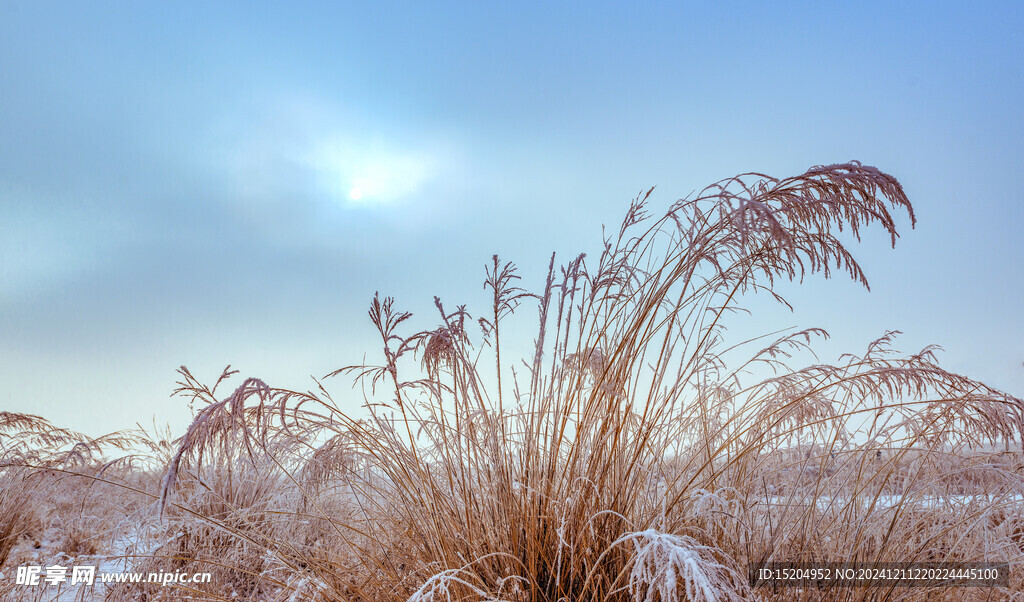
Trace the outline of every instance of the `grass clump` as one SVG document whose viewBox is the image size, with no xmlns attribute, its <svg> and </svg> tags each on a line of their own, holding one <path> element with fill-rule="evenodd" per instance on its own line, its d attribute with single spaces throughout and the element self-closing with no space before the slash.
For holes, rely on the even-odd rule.
<svg viewBox="0 0 1024 602">
<path fill-rule="evenodd" d="M 212 583 L 194 587 L 205 597 L 310 600 L 507 600 L 541 602 L 602 600 L 857 599 L 1006 595 L 1022 585 L 1021 451 L 1024 402 L 938 365 L 933 347 L 908 355 L 894 350 L 897 332 L 884 333 L 861 354 L 799 366 L 825 332 L 814 328 L 751 341 L 731 341 L 724 327 L 748 294 L 765 293 L 787 307 L 777 284 L 814 274 L 844 274 L 866 287 L 867 277 L 839 236 L 881 227 L 895 244 L 899 214 L 916 217 L 896 178 L 855 162 L 816 167 L 789 179 L 749 173 L 721 181 L 651 217 L 648 191 L 632 202 L 619 229 L 606 237 L 596 258 L 582 254 L 557 267 L 553 256 L 541 289 L 522 290 L 515 266 L 494 256 L 484 271 L 492 306 L 475 319 L 465 306 L 448 307 L 435 297 L 436 326 L 418 331 L 391 298 L 374 295 L 368 313 L 382 344 L 381 364 L 348 366 L 316 382 L 312 391 L 277 389 L 250 377 L 225 397 L 217 393 L 230 369 L 208 388 L 183 367 L 178 390 L 201 408 L 185 434 L 163 452 L 167 467 L 159 486 L 146 487 L 165 535 L 141 565 L 217 573 Z M 1013 566 L 1008 590 L 774 590 L 748 583 L 749 568 L 780 562 L 992 561 Z M 538 323 L 534 344 L 521 363 L 511 362 L 502 337 L 518 309 L 536 303 Z M 323 383 L 346 375 L 363 387 L 368 403 L 360 416 L 341 411 Z M 126 586 L 111 595 L 128 599 L 160 594 L 156 590 Z"/>
</svg>

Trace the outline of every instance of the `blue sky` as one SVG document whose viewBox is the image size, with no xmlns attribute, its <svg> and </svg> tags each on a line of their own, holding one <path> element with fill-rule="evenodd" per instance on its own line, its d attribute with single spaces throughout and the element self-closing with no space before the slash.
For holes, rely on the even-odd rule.
<svg viewBox="0 0 1024 602">
<path fill-rule="evenodd" d="M 602 224 L 615 225 L 636 192 L 656 184 L 655 209 L 740 171 L 792 176 L 812 165 L 857 159 L 898 176 L 920 217 L 915 231 L 904 218 L 895 251 L 883 236 L 868 236 L 856 250 L 873 288 L 869 294 L 847 281 L 812 278 L 801 287 L 787 287 L 795 312 L 768 308 L 737 328 L 738 333 L 778 326 L 822 326 L 834 334 L 821 359 L 860 349 L 889 328 L 905 331 L 897 346 L 909 352 L 936 342 L 945 366 L 1024 396 L 1024 319 L 1021 315 L 1024 197 L 1018 178 L 1024 142 L 1024 7 L 1018 3 L 863 4 L 826 10 L 812 3 L 730 8 L 647 3 L 428 3 L 330 3 L 281 6 L 190 3 L 56 3 L 7 0 L 0 10 L 0 408 L 35 413 L 92 434 L 156 420 L 180 429 L 189 419 L 185 400 L 169 398 L 181 363 L 209 382 L 228 364 L 277 386 L 307 389 L 310 378 L 379 352 L 364 311 L 375 290 L 393 296 L 426 327 L 434 326 L 432 296 L 484 310 L 483 265 L 494 252 L 518 264 L 527 286 L 539 288 L 551 251 L 563 259 L 598 246 Z"/>
</svg>

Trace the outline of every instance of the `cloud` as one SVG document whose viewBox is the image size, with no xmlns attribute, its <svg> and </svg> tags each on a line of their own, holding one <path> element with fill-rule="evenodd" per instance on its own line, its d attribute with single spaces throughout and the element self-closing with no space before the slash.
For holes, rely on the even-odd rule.
<svg viewBox="0 0 1024 602">
<path fill-rule="evenodd" d="M 94 271 L 106 264 L 130 236 L 122 218 L 103 211 L 93 203 L 68 199 L 56 201 L 6 187 L 0 190 L 0 205 L 3 218 L 0 222 L 0 280 L 0 304 L 10 303 L 64 284 L 68 279 Z"/>
</svg>

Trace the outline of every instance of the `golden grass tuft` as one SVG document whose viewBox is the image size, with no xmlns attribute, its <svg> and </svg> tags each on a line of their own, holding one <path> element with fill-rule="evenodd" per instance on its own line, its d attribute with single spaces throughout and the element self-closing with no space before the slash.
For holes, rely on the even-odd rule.
<svg viewBox="0 0 1024 602">
<path fill-rule="evenodd" d="M 107 592 L 112 599 L 146 599 L 172 591 L 216 599 L 339 600 L 508 600 L 537 602 L 628 600 L 938 599 L 1007 596 L 1024 586 L 1021 453 L 1024 401 L 938 366 L 934 347 L 906 355 L 895 350 L 896 332 L 884 333 L 860 355 L 846 354 L 833 363 L 797 364 L 826 333 L 817 328 L 777 334 L 767 342 L 730 340 L 725 326 L 746 295 L 762 291 L 786 305 L 776 282 L 843 273 L 867 287 L 866 275 L 837 234 L 882 227 L 895 245 L 899 213 L 916 218 L 899 181 L 875 168 L 854 162 L 816 167 L 789 179 L 749 173 L 721 181 L 651 217 L 648 191 L 632 202 L 618 231 L 605 238 L 598 256 L 580 255 L 558 267 L 553 255 L 543 287 L 534 294 L 520 288 L 515 266 L 492 256 L 483 281 L 493 303 L 475 320 L 464 305 L 450 310 L 436 297 L 436 326 L 417 331 L 391 298 L 374 295 L 368 314 L 382 341 L 381 364 L 344 367 L 317 381 L 313 391 L 282 390 L 250 377 L 224 397 L 217 390 L 235 375 L 229 369 L 209 388 L 183 367 L 177 393 L 200 407 L 189 429 L 172 445 L 145 434 L 131 435 L 150 449 L 145 461 L 165 465 L 162 480 L 144 469 L 112 478 L 94 468 L 99 447 L 126 445 L 128 435 L 69 449 L 62 470 L 131 489 L 136 510 L 160 535 L 133 565 L 146 570 L 213 571 L 213 583 L 175 590 L 126 585 Z M 779 562 L 990 561 L 1012 566 L 1010 588 L 1001 591 L 905 589 L 777 590 L 748 583 L 750 567 Z M 0 505 L 24 506 L 10 495 L 34 496 L 28 466 L 44 467 L 33 451 L 66 434 L 35 417 L 2 416 L 7 488 Z M 539 322 L 534 347 L 521 362 L 511 362 L 501 338 L 519 308 L 536 300 Z M 322 382 L 350 376 L 367 394 L 364 413 L 341 412 Z M 24 519 L 0 519 L 0 533 L 20 533 Z"/>
</svg>

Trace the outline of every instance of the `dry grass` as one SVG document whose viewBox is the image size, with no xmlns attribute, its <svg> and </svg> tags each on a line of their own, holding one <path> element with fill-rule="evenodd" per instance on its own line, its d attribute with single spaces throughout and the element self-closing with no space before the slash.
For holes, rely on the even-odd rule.
<svg viewBox="0 0 1024 602">
<path fill-rule="evenodd" d="M 320 381 L 307 393 L 275 388 L 248 378 L 225 397 L 218 390 L 234 375 L 229 369 L 209 388 L 182 367 L 178 392 L 201 407 L 187 432 L 173 443 L 142 433 L 70 448 L 77 455 L 133 440 L 148 445 L 147 462 L 166 466 L 159 484 L 151 471 L 123 467 L 115 479 L 102 468 L 60 467 L 103 487 L 121 487 L 134 501 L 106 505 L 150 523 L 160 536 L 133 564 L 141 570 L 212 571 L 214 579 L 194 590 L 128 585 L 108 592 L 112 599 L 183 597 L 295 600 L 504 600 L 550 602 L 586 600 L 983 599 L 1007 597 L 1024 586 L 1024 525 L 1021 442 L 1024 412 L 1021 400 L 939 367 L 932 347 L 907 356 L 894 350 L 896 333 L 885 333 L 860 354 L 799 367 L 823 330 L 788 332 L 768 344 L 729 340 L 724 325 L 751 292 L 768 293 L 785 306 L 775 287 L 778 280 L 844 273 L 866 287 L 866 276 L 836 233 L 881 227 L 895 244 L 897 213 L 914 214 L 898 181 L 881 171 L 855 162 L 814 168 L 792 179 L 750 173 L 714 184 L 696 196 L 676 202 L 657 220 L 647 213 L 648 193 L 635 200 L 596 258 L 581 255 L 557 268 L 553 256 L 545 284 L 536 294 L 519 288 L 515 267 L 494 257 L 484 273 L 493 304 L 476 322 L 463 305 L 450 310 L 437 298 L 437 327 L 408 333 L 411 316 L 376 295 L 368 313 L 382 340 L 382 364 L 349 366 L 326 377 L 353 377 L 368 397 L 364 414 L 342 413 Z M 980 589 L 894 589 L 773 590 L 749 585 L 748 569 L 770 562 L 992 561 L 1013 566 L 1009 590 Z M 5 415 L 1 508 L 33 508 L 40 495 L 35 477 L 57 460 L 29 455 L 82 439 L 33 417 Z M 536 300 L 539 320 L 535 348 L 521 364 L 509 361 L 500 336 L 517 309 Z M 0 563 L 33 522 L 30 514 L 0 512 Z M 90 547 L 84 519 L 64 544 L 68 555 L 94 552 L 110 543 Z"/>
</svg>

